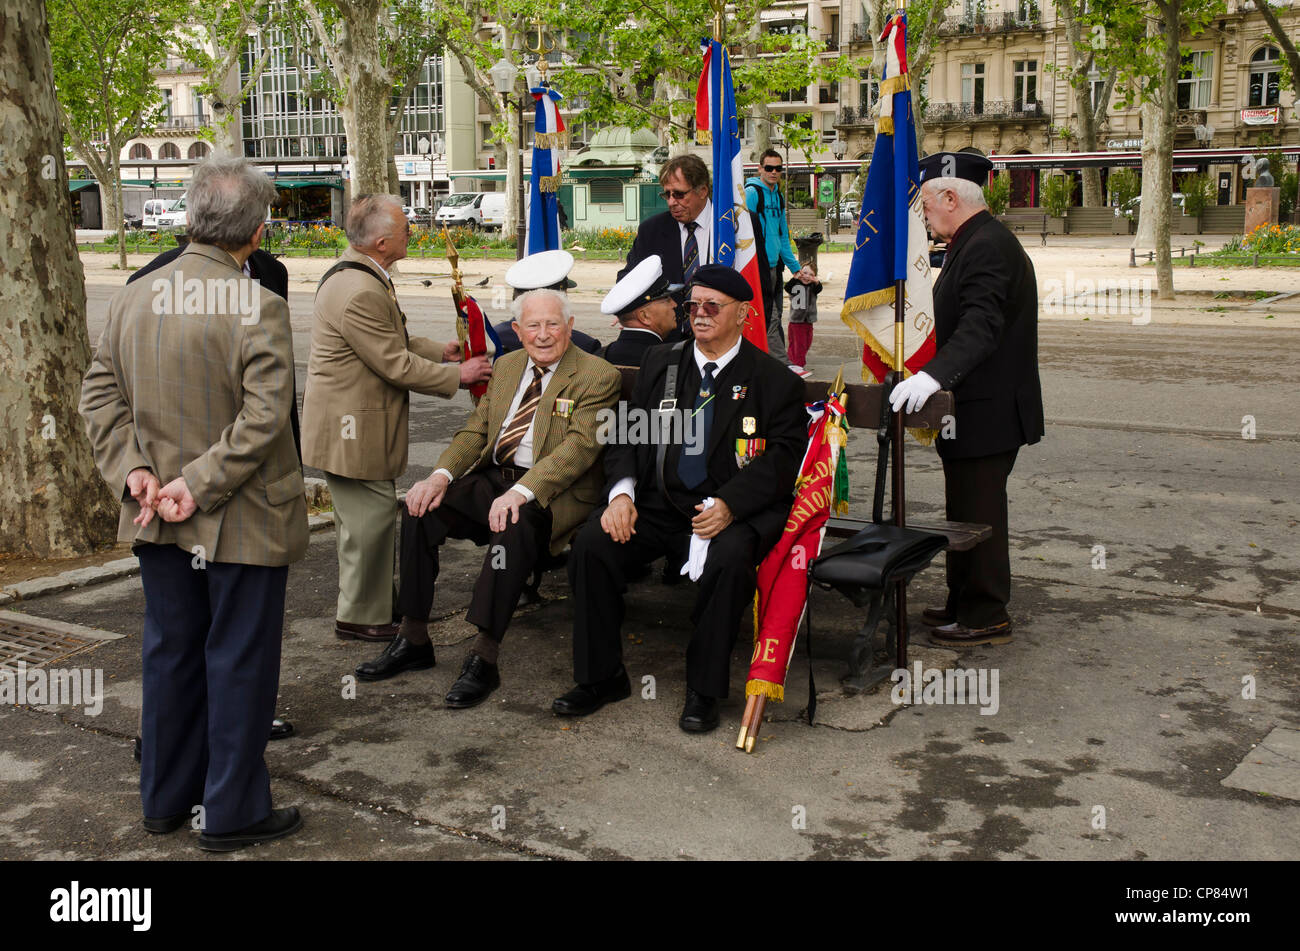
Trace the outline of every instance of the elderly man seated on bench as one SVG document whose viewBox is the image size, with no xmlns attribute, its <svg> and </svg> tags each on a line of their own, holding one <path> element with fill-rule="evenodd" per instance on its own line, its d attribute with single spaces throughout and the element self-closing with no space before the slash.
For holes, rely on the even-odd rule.
<svg viewBox="0 0 1300 951">
<path fill-rule="evenodd" d="M 574 677 L 579 685 L 552 704 L 558 715 L 582 716 L 630 695 L 630 682 L 621 658 L 621 635 L 628 573 L 662 555 L 676 560 L 699 586 L 692 618 L 694 627 L 687 651 L 687 692 L 679 725 L 687 732 L 709 732 L 719 724 L 719 701 L 728 695 L 730 658 L 741 623 L 754 598 L 757 565 L 779 538 L 789 514 L 794 484 L 808 438 L 803 382 L 783 365 L 741 337 L 753 293 L 735 269 L 709 264 L 696 271 L 687 306 L 695 340 L 652 348 L 643 359 L 627 418 L 674 415 L 680 424 L 673 439 L 646 440 L 634 437 L 654 427 L 632 426 L 607 449 L 608 504 L 593 513 L 575 537 L 568 567 L 574 595 Z"/>
<path fill-rule="evenodd" d="M 479 704 L 499 685 L 498 650 L 530 573 L 545 552 L 559 553 L 599 499 L 603 482 L 596 416 L 616 402 L 622 381 L 619 372 L 600 358 L 587 354 L 569 343 L 574 318 L 566 295 L 543 288 L 517 298 L 515 328 L 524 349 L 499 358 L 483 398 L 428 477 L 407 491 L 401 535 L 400 631 L 379 658 L 355 668 L 361 680 L 382 680 L 406 670 L 434 667 L 434 653 L 428 632 L 441 546 L 447 537 L 471 539 L 487 547 L 466 618 L 480 630 L 444 703 L 451 709 Z"/>
</svg>

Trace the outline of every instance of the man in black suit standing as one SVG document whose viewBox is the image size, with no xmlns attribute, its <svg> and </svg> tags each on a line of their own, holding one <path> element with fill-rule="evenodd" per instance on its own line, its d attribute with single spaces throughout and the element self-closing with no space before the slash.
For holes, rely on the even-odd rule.
<svg viewBox="0 0 1300 951">
<path fill-rule="evenodd" d="M 687 652 L 687 696 L 679 724 L 687 732 L 708 732 L 718 727 L 720 699 L 728 696 L 730 659 L 743 616 L 750 610 L 756 586 L 756 566 L 779 538 L 788 517 L 794 484 L 808 438 L 802 380 L 741 336 L 753 294 L 743 277 L 731 267 L 710 264 L 697 270 L 688 305 L 695 340 L 652 349 L 644 359 L 627 415 L 658 416 L 664 408 L 689 421 L 669 439 L 612 442 L 605 456 L 608 504 L 594 511 L 575 537 L 568 570 L 574 594 L 574 689 L 553 702 L 558 715 L 581 716 L 631 694 L 621 655 L 623 598 L 629 573 L 662 555 L 676 559 L 700 586 L 693 613 L 694 629 Z"/>
<path fill-rule="evenodd" d="M 650 255 L 635 267 L 611 289 L 602 302 L 601 309 L 603 314 L 616 316 L 622 328 L 617 339 L 605 347 L 601 355 L 609 362 L 618 366 L 640 367 L 645 355 L 651 348 L 660 344 L 675 330 L 677 308 L 672 296 L 682 288 L 667 283 L 659 255 Z"/>
<path fill-rule="evenodd" d="M 697 268 L 712 262 L 713 211 L 711 201 L 712 184 L 708 168 L 698 156 L 687 154 L 671 158 L 661 169 L 660 180 L 668 210 L 652 216 L 641 223 L 624 267 L 617 275 L 620 280 L 649 255 L 658 254 L 662 260 L 663 273 L 668 283 L 685 286 L 690 284 Z M 689 339 L 692 322 L 683 314 L 678 325 L 678 339 Z"/>
<path fill-rule="evenodd" d="M 930 231 L 948 243 L 947 256 L 934 289 L 937 352 L 925 368 L 899 385 L 891 395 L 892 407 L 915 411 L 940 387 L 952 391 L 956 401 L 956 438 L 939 440 L 937 446 L 944 468 L 948 520 L 991 524 L 992 536 L 969 551 L 947 553 L 948 599 L 943 609 L 927 608 L 922 618 L 935 629 L 931 639 L 947 647 L 1009 643 L 1013 626 L 1006 609 L 1010 596 L 1007 482 L 1020 446 L 1037 443 L 1044 434 L 1044 416 L 1037 362 L 1037 285 L 1033 266 L 1015 235 L 989 214 L 980 186 L 993 166 L 985 157 L 967 153 L 940 153 L 921 160 L 922 206 Z"/>
</svg>

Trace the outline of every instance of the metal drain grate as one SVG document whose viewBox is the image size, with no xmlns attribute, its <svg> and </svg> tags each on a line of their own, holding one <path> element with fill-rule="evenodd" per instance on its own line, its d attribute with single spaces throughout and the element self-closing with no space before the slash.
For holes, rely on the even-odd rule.
<svg viewBox="0 0 1300 951">
<path fill-rule="evenodd" d="M 25 662 L 28 667 L 50 664 L 82 650 L 103 642 L 103 638 L 88 636 L 67 630 L 71 625 L 58 625 L 59 630 L 13 619 L 12 613 L 4 612 L 9 616 L 0 618 L 0 668 L 16 673 L 18 661 Z"/>
</svg>

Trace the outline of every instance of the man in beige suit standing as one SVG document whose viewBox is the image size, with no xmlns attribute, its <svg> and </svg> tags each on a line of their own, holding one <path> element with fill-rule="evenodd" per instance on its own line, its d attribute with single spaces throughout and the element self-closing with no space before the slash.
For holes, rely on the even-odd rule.
<svg viewBox="0 0 1300 951">
<path fill-rule="evenodd" d="M 382 680 L 406 670 L 432 668 L 435 660 L 428 630 L 442 542 L 449 537 L 470 539 L 487 547 L 466 618 L 480 630 L 445 701 L 451 709 L 478 705 L 499 685 L 498 650 L 530 573 L 548 549 L 557 555 L 599 499 L 604 480 L 599 462 L 598 413 L 616 403 L 622 376 L 610 364 L 571 345 L 572 312 L 565 294 L 540 288 L 527 292 L 514 302 L 516 317 L 513 327 L 524 347 L 500 358 L 485 395 L 426 480 L 416 483 L 406 494 L 401 546 L 400 631 L 380 657 L 356 668 L 359 679 Z"/>
<path fill-rule="evenodd" d="M 243 264 L 261 241 L 265 211 L 276 192 L 268 177 L 242 159 L 215 159 L 196 168 L 188 194 L 191 241 L 177 260 L 117 293 L 83 387 L 80 407 L 101 474 L 123 500 L 119 534 L 139 558 L 145 597 L 141 786 L 145 829 L 167 834 L 197 818 L 204 850 L 228 851 L 291 834 L 303 824 L 296 808 L 273 809 L 264 752 L 276 700 L 288 565 L 304 556 L 308 539 L 304 486 L 290 423 L 294 399 L 291 331 L 287 302 L 242 273 Z"/>
<path fill-rule="evenodd" d="M 389 641 L 397 631 L 393 621 L 393 554 L 396 535 L 396 479 L 405 471 L 408 455 L 408 412 L 410 391 L 451 398 L 457 390 L 489 378 L 492 366 L 483 356 L 453 366 L 460 357 L 459 346 L 408 335 L 389 271 L 406 254 L 410 227 L 397 197 L 389 195 L 362 195 L 353 201 L 345 226 L 350 246 L 339 263 L 326 272 L 318 286 L 302 418 L 303 463 L 323 470 L 334 504 L 339 580 L 335 633 L 338 638 Z"/>
</svg>

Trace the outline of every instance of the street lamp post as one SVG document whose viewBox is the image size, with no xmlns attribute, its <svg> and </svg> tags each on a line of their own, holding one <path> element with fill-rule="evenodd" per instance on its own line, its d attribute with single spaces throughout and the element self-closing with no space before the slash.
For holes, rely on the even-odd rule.
<svg viewBox="0 0 1300 951">
<path fill-rule="evenodd" d="M 524 156 L 523 119 L 523 97 L 516 97 L 517 121 L 518 134 L 517 143 L 516 180 L 514 184 L 516 189 L 516 217 L 517 259 L 523 258 L 526 246 L 526 224 L 524 214 L 523 160 Z M 491 68 L 489 72 L 495 89 L 501 97 L 504 106 L 508 109 L 511 105 L 510 95 L 520 70 L 503 55 Z"/>
</svg>

